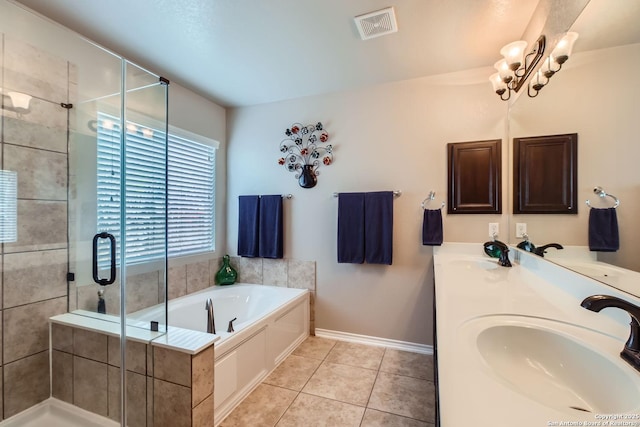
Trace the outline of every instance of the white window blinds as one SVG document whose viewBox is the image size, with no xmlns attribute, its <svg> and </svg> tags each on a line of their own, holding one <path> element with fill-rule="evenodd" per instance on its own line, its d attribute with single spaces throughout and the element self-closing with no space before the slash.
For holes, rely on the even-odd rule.
<svg viewBox="0 0 640 427">
<path fill-rule="evenodd" d="M 210 251 L 214 250 L 215 168 L 215 149 L 209 145 L 190 140 L 170 133 L 168 139 L 168 150 L 165 158 L 165 138 L 164 131 L 142 126 L 132 122 L 127 122 L 125 170 L 126 194 L 121 198 L 121 181 L 120 124 L 118 118 L 99 112 L 98 129 L 97 194 L 98 208 L 98 232 L 106 231 L 116 236 L 118 260 L 121 243 L 120 236 L 120 205 L 125 202 L 126 234 L 126 261 L 128 265 L 164 258 L 165 246 L 165 213 L 167 206 L 168 256 L 179 256 Z M 107 266 L 109 247 L 99 247 L 99 266 Z M 165 206 L 165 196 L 169 200 Z"/>
</svg>

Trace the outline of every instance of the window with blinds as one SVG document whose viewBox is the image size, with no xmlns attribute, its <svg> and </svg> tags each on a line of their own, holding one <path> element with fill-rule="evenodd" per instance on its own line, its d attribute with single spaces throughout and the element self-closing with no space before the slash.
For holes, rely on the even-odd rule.
<svg viewBox="0 0 640 427">
<path fill-rule="evenodd" d="M 167 249 L 169 257 L 182 256 L 214 250 L 215 210 L 215 147 L 169 133 L 165 158 L 165 131 L 150 128 L 131 122 L 127 122 L 125 159 L 121 163 L 119 118 L 100 112 L 98 118 L 97 192 L 98 230 L 113 233 L 117 242 L 117 258 L 119 259 L 121 240 L 120 208 L 124 201 L 125 217 L 126 259 L 127 265 L 162 259 L 165 253 L 165 235 L 168 229 Z M 106 267 L 109 262 L 109 246 L 99 246 L 99 266 Z M 121 197 L 121 166 L 125 166 L 125 196 Z M 165 210 L 167 225 L 165 230 Z"/>
</svg>

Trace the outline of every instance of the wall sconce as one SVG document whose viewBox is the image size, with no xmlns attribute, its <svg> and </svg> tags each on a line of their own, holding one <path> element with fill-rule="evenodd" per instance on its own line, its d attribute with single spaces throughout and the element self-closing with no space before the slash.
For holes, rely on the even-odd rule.
<svg viewBox="0 0 640 427">
<path fill-rule="evenodd" d="M 17 242 L 17 172 L 6 170 L 0 170 L 0 243 Z"/>
<path fill-rule="evenodd" d="M 333 160 L 333 148 L 330 144 L 322 145 L 328 140 L 329 136 L 328 132 L 324 130 L 322 123 L 318 122 L 316 125 L 310 124 L 305 126 L 299 123 L 295 123 L 285 131 L 286 138 L 281 141 L 280 146 L 280 151 L 287 154 L 278 160 L 279 164 L 285 166 L 289 172 L 296 172 L 295 178 L 298 179 L 299 185 L 304 188 L 313 188 L 317 183 L 318 168 L 322 163 L 326 166 L 330 165 Z"/>
<path fill-rule="evenodd" d="M 18 114 L 25 114 L 30 112 L 30 102 L 32 98 L 31 96 L 20 92 L 10 91 L 5 91 L 0 87 L 0 94 L 2 94 L 2 108 L 7 110 L 15 112 Z"/>
<path fill-rule="evenodd" d="M 513 42 L 503 47 L 500 51 L 504 58 L 493 65 L 498 72 L 494 74 L 490 77 L 494 90 L 504 102 L 509 99 L 512 91 L 518 92 L 532 72 L 542 57 L 545 49 L 546 37 L 541 35 L 532 49 L 528 54 L 524 54 L 527 44 L 525 41 L 519 41 Z"/>
<path fill-rule="evenodd" d="M 539 91 L 548 83 L 550 78 L 556 73 L 561 70 L 562 66 L 568 59 L 571 55 L 574 44 L 578 37 L 578 33 L 572 32 L 568 32 L 560 41 L 549 56 L 544 61 L 542 65 L 528 86 L 528 96 L 533 97 L 537 96 Z"/>
</svg>

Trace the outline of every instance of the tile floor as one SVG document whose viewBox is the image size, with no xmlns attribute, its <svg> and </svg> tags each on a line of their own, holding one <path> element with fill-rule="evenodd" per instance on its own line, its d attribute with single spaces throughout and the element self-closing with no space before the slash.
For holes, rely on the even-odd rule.
<svg viewBox="0 0 640 427">
<path fill-rule="evenodd" d="M 435 422 L 435 389 L 433 381 L 433 361 L 432 356 L 310 336 L 285 360 L 221 423 L 221 427 L 249 426 L 253 427 L 348 426 L 363 427 L 388 426 L 433 427 Z"/>
</svg>

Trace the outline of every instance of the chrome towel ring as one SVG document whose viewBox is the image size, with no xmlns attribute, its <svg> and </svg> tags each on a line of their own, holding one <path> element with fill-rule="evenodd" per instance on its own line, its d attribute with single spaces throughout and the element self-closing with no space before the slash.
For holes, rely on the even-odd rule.
<svg viewBox="0 0 640 427">
<path fill-rule="evenodd" d="M 421 207 L 426 210 L 429 207 L 427 206 L 431 201 L 435 200 L 435 194 L 437 194 L 433 191 L 430 191 L 430 192 L 427 198 L 424 199 L 421 204 Z M 440 209 L 444 208 L 445 204 L 445 202 L 443 201 L 440 207 Z"/>
<path fill-rule="evenodd" d="M 613 195 L 606 192 L 602 187 L 598 186 L 593 189 L 593 192 L 601 198 L 608 197 L 613 198 L 614 202 L 613 208 L 617 208 L 619 206 L 620 202 L 618 198 Z M 592 207 L 590 202 L 591 201 L 587 199 L 585 203 L 586 203 L 587 206 Z"/>
</svg>

